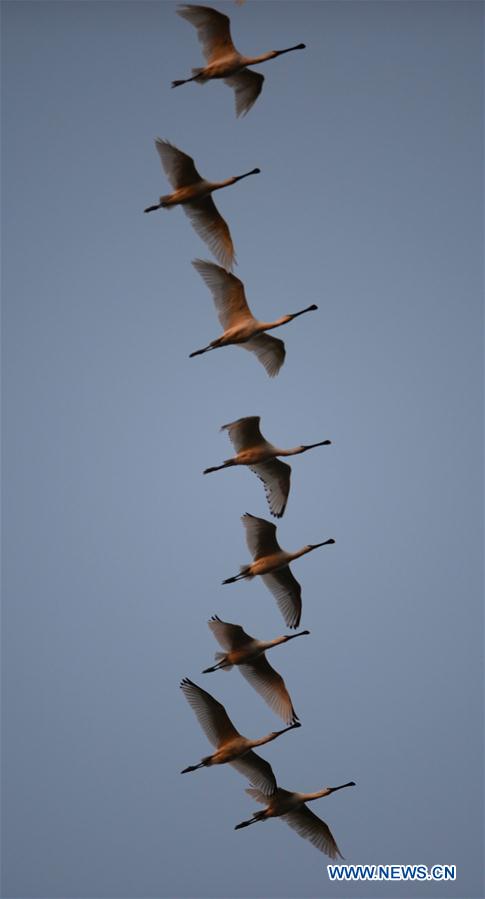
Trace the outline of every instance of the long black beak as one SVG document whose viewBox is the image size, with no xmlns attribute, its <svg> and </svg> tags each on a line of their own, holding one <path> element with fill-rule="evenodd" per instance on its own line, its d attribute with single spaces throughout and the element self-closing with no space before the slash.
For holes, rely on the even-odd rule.
<svg viewBox="0 0 485 899">
<path fill-rule="evenodd" d="M 330 788 L 328 788 L 330 793 L 334 792 L 347 787 L 355 786 L 357 784 L 356 783 L 352 781 L 345 784 L 336 787 Z"/>
<path fill-rule="evenodd" d="M 258 168 L 256 168 L 246 173 L 236 177 L 236 181 L 244 178 L 254 174 L 258 174 L 262 171 Z"/>
<path fill-rule="evenodd" d="M 318 544 L 312 545 L 311 546 L 312 549 L 327 545 L 335 544 L 335 539 L 331 538 Z"/>
<path fill-rule="evenodd" d="M 285 728 L 279 731 L 275 732 L 273 732 L 273 735 L 276 736 L 280 735 L 292 729 L 295 729 L 301 727 L 301 723 L 298 721 L 296 721 L 292 723 L 292 724 Z"/>
<path fill-rule="evenodd" d="M 308 307 L 295 313 L 291 314 L 292 319 L 308 312 L 309 311 L 316 311 L 319 307 L 315 304 L 313 304 Z"/>
<path fill-rule="evenodd" d="M 301 43 L 292 47 L 288 48 L 278 51 L 277 52 L 278 55 L 281 55 L 285 53 L 290 52 L 294 50 L 305 49 L 306 47 L 305 43 Z"/>
<path fill-rule="evenodd" d="M 307 450 L 320 446 L 331 445 L 331 440 L 326 439 L 328 440 L 326 440 L 309 445 L 305 445 L 305 450 Z"/>
</svg>

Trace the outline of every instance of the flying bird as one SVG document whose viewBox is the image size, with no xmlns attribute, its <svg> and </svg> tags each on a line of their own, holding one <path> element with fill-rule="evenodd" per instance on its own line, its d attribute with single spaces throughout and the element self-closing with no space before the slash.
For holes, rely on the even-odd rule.
<svg viewBox="0 0 485 899">
<path fill-rule="evenodd" d="M 306 807 L 306 803 L 328 795 L 338 790 L 355 785 L 354 781 L 335 787 L 328 787 L 314 793 L 302 793 L 292 792 L 279 788 L 269 797 L 259 790 L 254 788 L 249 788 L 245 791 L 259 802 L 267 806 L 261 811 L 256 811 L 252 818 L 237 825 L 234 829 L 241 829 L 259 821 L 263 821 L 273 817 L 280 817 L 303 838 L 307 839 L 318 849 L 332 859 L 343 857 L 327 824 Z"/>
<path fill-rule="evenodd" d="M 246 513 L 241 517 L 246 533 L 246 542 L 254 560 L 251 564 L 241 566 L 239 574 L 224 580 L 222 584 L 229 584 L 245 578 L 250 579 L 259 575 L 274 597 L 287 626 L 295 629 L 300 623 L 302 607 L 301 594 L 301 586 L 292 574 L 289 563 L 321 546 L 336 543 L 332 538 L 314 545 L 307 545 L 294 552 L 283 551 L 276 540 L 276 526 L 268 521 Z"/>
<path fill-rule="evenodd" d="M 188 82 L 195 81 L 201 84 L 213 79 L 221 79 L 235 91 L 236 116 L 245 115 L 252 107 L 262 90 L 264 75 L 246 68 L 295 50 L 305 49 L 305 44 L 301 43 L 282 50 L 273 50 L 258 56 L 243 56 L 235 47 L 231 38 L 229 17 L 207 6 L 193 5 L 182 5 L 177 11 L 180 16 L 185 19 L 196 28 L 206 62 L 206 66 L 192 69 L 192 77 L 185 79 L 172 81 L 172 87 L 177 87 Z"/>
<path fill-rule="evenodd" d="M 209 740 L 217 749 L 213 754 L 202 758 L 201 763 L 185 768 L 181 773 L 191 772 L 199 768 L 220 764 L 229 763 L 261 791 L 262 795 L 270 795 L 276 788 L 276 781 L 270 764 L 252 751 L 254 747 L 261 746 L 273 740 L 287 731 L 302 726 L 296 722 L 282 730 L 270 733 L 260 739 L 252 740 L 243 736 L 237 731 L 229 718 L 223 705 L 216 700 L 207 692 L 185 677 L 179 685 L 196 715 L 201 726 Z"/>
<path fill-rule="evenodd" d="M 266 441 L 260 430 L 260 416 L 252 416 L 239 419 L 231 423 L 222 426 L 221 430 L 226 430 L 237 454 L 232 458 L 225 460 L 222 465 L 206 468 L 203 473 L 207 474 L 228 467 L 243 465 L 247 466 L 263 483 L 270 511 L 273 516 L 279 518 L 283 515 L 287 503 L 290 487 L 291 466 L 278 460 L 278 456 L 286 457 L 303 453 L 318 446 L 331 445 L 330 439 L 309 445 L 300 445 L 290 449 L 282 449 Z"/>
<path fill-rule="evenodd" d="M 221 267 L 211 262 L 198 259 L 191 263 L 203 279 L 212 294 L 218 317 L 224 333 L 205 347 L 191 353 L 190 358 L 215 349 L 231 345 L 238 345 L 254 354 L 266 370 L 270 377 L 277 375 L 285 359 L 285 346 L 284 342 L 265 333 L 286 324 L 302 314 L 319 309 L 313 304 L 297 312 L 284 315 L 272 322 L 260 321 L 253 316 L 246 300 L 244 285 L 241 280 Z"/>
<path fill-rule="evenodd" d="M 177 205 L 181 205 L 189 218 L 195 231 L 208 246 L 216 258 L 227 268 L 232 268 L 235 261 L 234 249 L 228 225 L 219 213 L 211 195 L 215 191 L 231 185 L 251 175 L 260 173 L 260 169 L 256 168 L 247 173 L 218 182 L 211 182 L 203 179 L 197 170 L 192 158 L 165 140 L 157 138 L 155 144 L 165 173 L 174 189 L 172 193 L 160 197 L 160 202 L 144 209 L 146 213 L 162 208 L 172 208 Z"/>
<path fill-rule="evenodd" d="M 269 641 L 258 640 L 245 632 L 241 626 L 222 621 L 218 616 L 213 616 L 208 623 L 210 629 L 219 643 L 226 651 L 215 653 L 216 664 L 204 670 L 203 674 L 219 670 L 230 671 L 235 664 L 248 682 L 262 697 L 272 710 L 288 724 L 294 723 L 298 719 L 283 678 L 269 663 L 266 657 L 266 651 L 302 635 L 309 635 L 309 631 L 305 630 L 297 634 L 281 636 Z"/>
</svg>

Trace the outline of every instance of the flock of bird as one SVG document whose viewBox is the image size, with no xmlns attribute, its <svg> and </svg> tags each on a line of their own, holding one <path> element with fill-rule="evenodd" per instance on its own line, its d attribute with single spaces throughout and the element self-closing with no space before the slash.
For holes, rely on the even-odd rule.
<svg viewBox="0 0 485 899">
<path fill-rule="evenodd" d="M 246 793 L 266 807 L 235 827 L 239 829 L 269 818 L 278 817 L 330 858 L 343 857 L 327 824 L 308 809 L 307 803 L 355 784 L 351 782 L 310 793 L 290 792 L 279 787 L 270 764 L 253 750 L 301 726 L 284 680 L 268 661 L 266 652 L 299 636 L 310 634 L 307 630 L 265 641 L 252 637 L 239 625 L 226 622 L 214 615 L 207 624 L 224 651 L 215 653 L 215 664 L 205 669 L 204 674 L 237 667 L 250 685 L 287 726 L 257 739 L 241 735 L 230 719 L 223 705 L 187 677 L 179 685 L 215 751 L 184 769 L 182 774 L 213 765 L 230 764 L 251 784 Z M 254 353 L 270 377 L 277 375 L 285 359 L 285 343 L 266 332 L 282 326 L 303 314 L 317 309 L 316 304 L 268 323 L 253 317 L 247 302 L 243 283 L 230 272 L 235 262 L 235 253 L 229 228 L 212 199 L 212 193 L 260 172 L 258 168 L 222 181 L 208 181 L 199 174 L 191 157 L 165 140 L 157 138 L 155 143 L 165 174 L 174 189 L 143 211 L 148 212 L 181 205 L 194 228 L 220 264 L 197 259 L 192 263 L 211 292 L 223 333 L 206 346 L 191 353 L 191 357 L 230 345 L 237 345 Z M 220 78 L 235 91 L 236 116 L 246 115 L 261 93 L 264 77 L 249 67 L 305 47 L 304 43 L 254 56 L 241 55 L 232 42 L 229 17 L 211 8 L 198 5 L 182 5 L 177 13 L 196 28 L 207 65 L 193 69 L 191 77 L 171 82 L 173 88 L 192 81 L 201 84 Z M 288 628 L 298 628 L 302 613 L 302 590 L 290 568 L 290 563 L 317 548 L 333 544 L 333 538 L 291 552 L 281 549 L 276 537 L 276 526 L 269 521 L 247 513 L 241 517 L 252 562 L 241 567 L 239 573 L 222 581 L 226 584 L 259 576 L 274 598 Z M 224 425 L 236 453 L 221 464 L 205 469 L 204 474 L 235 466 L 247 466 L 263 483 L 270 513 L 277 519 L 284 515 L 290 491 L 291 467 L 278 458 L 301 454 L 313 448 L 331 444 L 330 440 L 282 449 L 266 440 L 260 430 L 260 417 L 252 416 Z"/>
</svg>

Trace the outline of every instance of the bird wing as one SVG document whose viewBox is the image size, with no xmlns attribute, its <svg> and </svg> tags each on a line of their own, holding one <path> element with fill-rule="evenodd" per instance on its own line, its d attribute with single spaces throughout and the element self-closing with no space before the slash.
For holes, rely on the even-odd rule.
<svg viewBox="0 0 485 899">
<path fill-rule="evenodd" d="M 207 692 L 185 677 L 180 686 L 187 700 L 191 706 L 201 726 L 210 742 L 216 747 L 240 735 L 231 722 L 223 705 L 216 700 Z"/>
<path fill-rule="evenodd" d="M 257 789 L 250 787 L 245 790 L 245 792 L 257 801 L 262 804 L 267 804 L 267 797 L 262 792 Z M 277 787 L 276 791 L 272 794 L 272 798 L 276 803 L 280 800 L 284 800 L 293 795 L 290 791 L 285 790 L 279 787 Z"/>
<path fill-rule="evenodd" d="M 211 292 L 221 326 L 226 330 L 235 325 L 239 325 L 245 320 L 254 321 L 246 300 L 244 286 L 241 280 L 221 267 L 209 261 L 197 259 L 192 263 L 205 282 Z"/>
<path fill-rule="evenodd" d="M 210 249 L 219 262 L 227 268 L 232 268 L 235 261 L 234 249 L 228 225 L 219 213 L 211 196 L 207 195 L 183 204 L 183 208 L 190 220 L 194 229 Z"/>
<path fill-rule="evenodd" d="M 244 68 L 235 74 L 224 79 L 225 83 L 234 90 L 235 98 L 236 116 L 238 117 L 246 115 L 256 101 L 262 90 L 264 80 L 264 76 L 257 72 Z"/>
<path fill-rule="evenodd" d="M 301 586 L 294 577 L 288 565 L 281 568 L 261 576 L 263 581 L 274 597 L 281 612 L 287 626 L 291 628 L 296 628 L 300 622 L 302 606 L 301 597 Z"/>
<path fill-rule="evenodd" d="M 222 426 L 220 430 L 226 430 L 236 452 L 240 452 L 247 449 L 262 445 L 266 445 L 267 443 L 260 430 L 259 424 L 260 420 L 260 416 L 252 416 L 239 419 L 235 421 Z"/>
<path fill-rule="evenodd" d="M 241 347 L 255 354 L 260 362 L 265 368 L 269 376 L 273 377 L 277 375 L 284 361 L 286 353 L 284 341 L 266 334 L 260 334 L 240 344 Z"/>
<path fill-rule="evenodd" d="M 173 188 L 176 189 L 194 184 L 203 180 L 196 168 L 192 158 L 167 141 L 157 138 L 155 144 L 165 173 Z"/>
<path fill-rule="evenodd" d="M 177 11 L 178 15 L 190 22 L 197 29 L 198 39 L 201 44 L 204 55 L 208 63 L 238 53 L 232 41 L 230 30 L 230 18 L 210 7 L 195 5 L 183 5 Z"/>
<path fill-rule="evenodd" d="M 283 679 L 279 673 L 270 665 L 264 653 L 249 663 L 238 666 L 241 673 L 252 687 L 259 693 L 272 710 L 288 724 L 294 724 L 298 719 Z"/>
<path fill-rule="evenodd" d="M 218 616 L 214 616 L 209 620 L 208 625 L 216 639 L 223 648 L 230 650 L 241 647 L 253 641 L 253 638 L 245 632 L 241 626 L 222 621 Z"/>
<path fill-rule="evenodd" d="M 327 824 L 304 805 L 297 809 L 281 816 L 284 821 L 302 837 L 309 840 L 313 845 L 332 859 L 339 857 L 344 859 Z"/>
<path fill-rule="evenodd" d="M 250 468 L 264 484 L 265 492 L 271 514 L 278 518 L 282 516 L 285 510 L 288 498 L 290 487 L 291 466 L 277 459 L 274 459 L 269 461 L 250 466 Z"/>
<path fill-rule="evenodd" d="M 276 780 L 271 765 L 251 750 L 232 762 L 230 764 L 244 776 L 257 788 L 266 796 L 271 795 L 277 789 Z"/>
<path fill-rule="evenodd" d="M 246 534 L 246 541 L 250 552 L 255 560 L 267 555 L 271 555 L 280 551 L 280 547 L 276 539 L 276 526 L 264 519 L 259 518 L 246 512 L 241 519 L 245 528 Z"/>
</svg>

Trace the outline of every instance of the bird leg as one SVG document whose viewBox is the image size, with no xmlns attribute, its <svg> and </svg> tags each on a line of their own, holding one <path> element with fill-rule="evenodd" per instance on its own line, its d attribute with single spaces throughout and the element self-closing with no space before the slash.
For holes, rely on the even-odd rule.
<svg viewBox="0 0 485 899">
<path fill-rule="evenodd" d="M 161 208 L 162 204 L 160 202 L 159 204 L 153 205 L 148 207 L 144 209 L 144 213 L 146 213 L 157 210 L 157 209 Z"/>
<path fill-rule="evenodd" d="M 211 467 L 204 470 L 203 473 L 204 474 L 210 473 L 219 470 L 223 469 L 223 468 L 232 466 L 237 463 L 232 459 L 229 459 L 224 461 L 224 463 L 218 466 Z"/>
<path fill-rule="evenodd" d="M 246 578 L 250 576 L 247 566 L 244 566 L 239 574 L 224 580 L 221 584 L 226 584 L 233 583 L 241 579 Z"/>
<path fill-rule="evenodd" d="M 197 765 L 189 766 L 182 770 L 181 773 L 186 773 L 194 771 L 204 766 L 202 762 L 198 764 Z"/>
<path fill-rule="evenodd" d="M 206 353 L 208 351 L 215 349 L 216 347 L 211 344 L 203 348 L 193 352 L 189 354 L 189 358 L 195 357 L 195 356 Z"/>
<path fill-rule="evenodd" d="M 207 762 L 203 759 L 199 764 L 195 765 L 189 766 L 181 771 L 181 773 L 186 773 L 194 771 L 202 767 L 206 766 Z"/>
<path fill-rule="evenodd" d="M 198 355 L 217 348 L 224 345 L 221 341 L 221 337 L 216 339 L 210 342 L 210 344 L 203 348 L 193 352 L 188 357 L 191 358 Z"/>
<path fill-rule="evenodd" d="M 186 79 L 176 80 L 172 81 L 171 86 L 173 88 L 177 87 L 186 83 L 188 83 L 195 80 L 200 76 L 196 75 L 195 75 L 191 77 Z"/>
<path fill-rule="evenodd" d="M 216 664 L 208 668 L 203 670 L 202 673 L 210 673 L 218 670 L 224 667 L 225 667 L 225 661 L 224 659 L 222 660 Z"/>
<path fill-rule="evenodd" d="M 256 823 L 257 819 L 256 818 L 252 818 L 252 819 L 245 821 L 242 822 L 237 825 L 236 825 L 234 829 L 241 829 L 250 825 L 253 823 Z"/>
<path fill-rule="evenodd" d="M 236 825 L 234 829 L 240 829 L 248 826 L 253 823 L 255 823 L 261 820 L 264 820 L 264 811 L 260 811 L 258 810 L 251 819 L 242 822 Z"/>
</svg>

